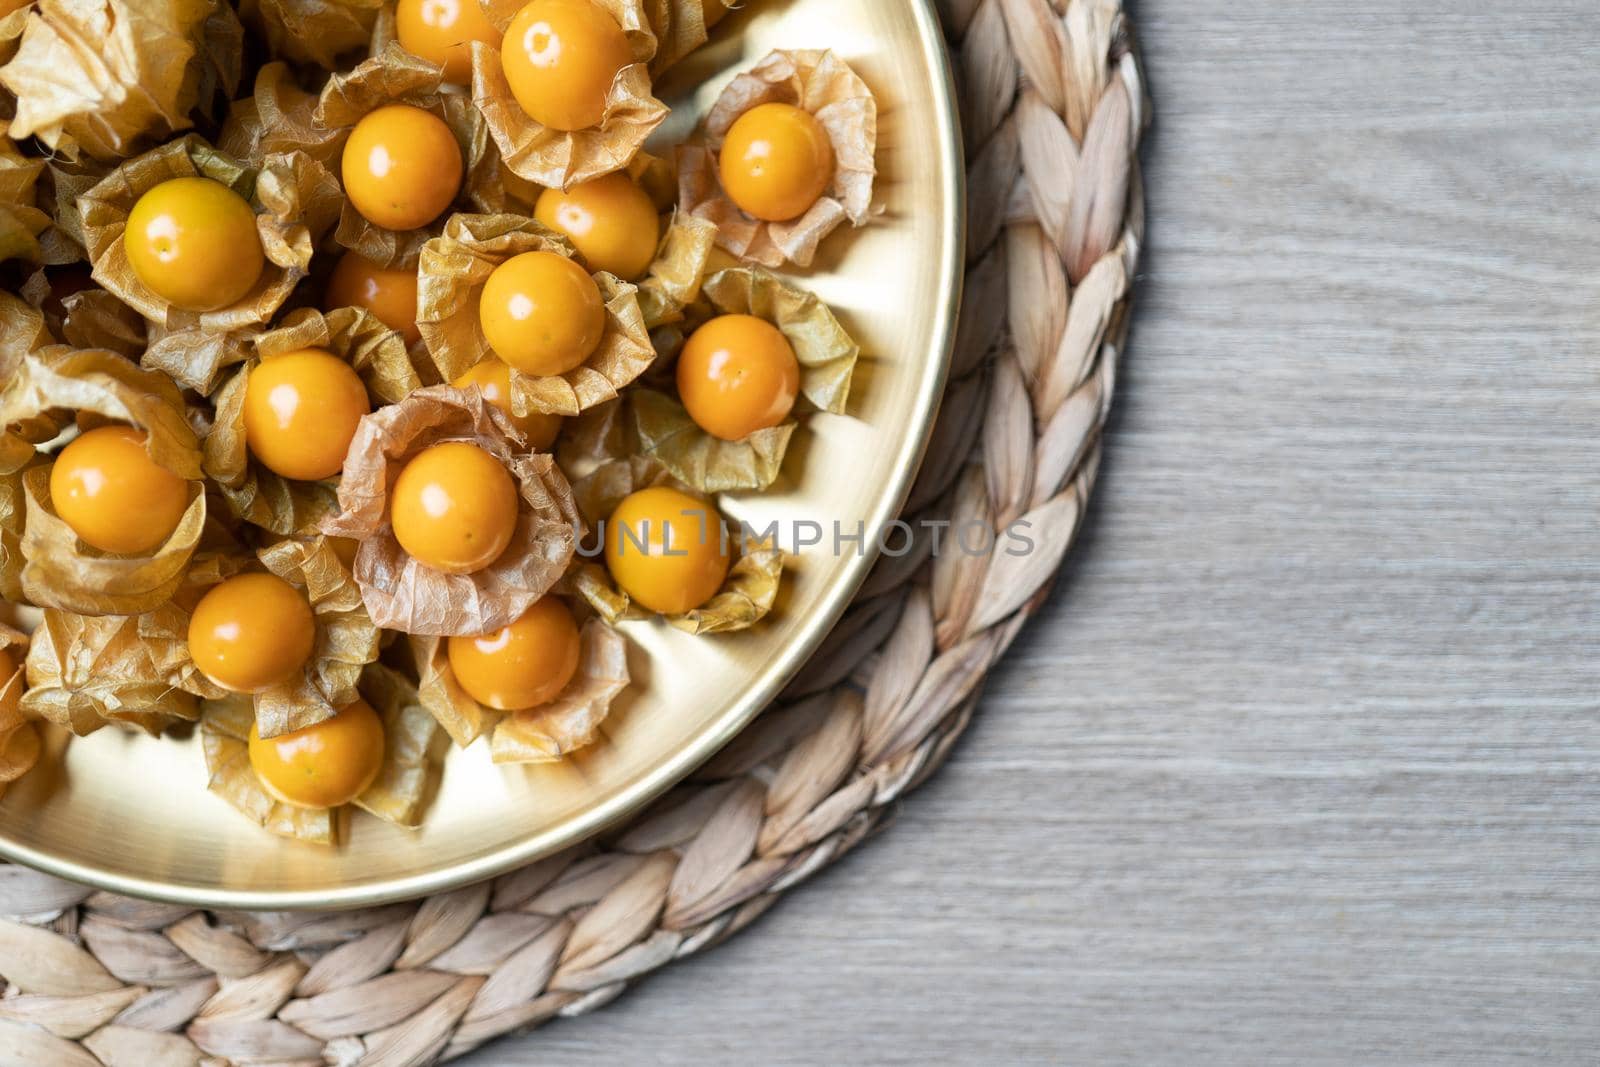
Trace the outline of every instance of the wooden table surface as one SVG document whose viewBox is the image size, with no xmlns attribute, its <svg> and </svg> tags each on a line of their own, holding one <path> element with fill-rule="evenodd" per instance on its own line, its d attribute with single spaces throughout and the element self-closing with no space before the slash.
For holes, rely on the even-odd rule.
<svg viewBox="0 0 1600 1067">
<path fill-rule="evenodd" d="M 603 1011 L 485 1049 L 470 1064 L 1394 1063 L 1593 1062 L 1600 1053 L 1600 416 L 1600 9 L 1593 0 L 1371 0 L 1146 0 L 1135 7 L 1158 113 L 1145 157 L 1151 217 L 1136 320 L 1088 526 L 1051 603 L 992 680 L 982 712 L 943 773 L 909 799 L 897 823 L 727 945 L 655 976 Z"/>
</svg>

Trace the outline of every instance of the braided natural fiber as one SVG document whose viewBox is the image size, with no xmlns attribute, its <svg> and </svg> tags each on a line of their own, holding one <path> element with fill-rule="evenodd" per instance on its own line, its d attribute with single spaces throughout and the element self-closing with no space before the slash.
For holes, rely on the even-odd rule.
<svg viewBox="0 0 1600 1067">
<path fill-rule="evenodd" d="M 917 549 L 882 561 L 839 626 L 780 702 L 695 776 L 619 833 L 485 883 L 417 902 L 345 913 L 208 913 L 99 893 L 15 866 L 0 865 L 0 974 L 0 1064 L 160 1067 L 197 1062 L 414 1065 L 457 1056 L 499 1035 L 604 1005 L 641 974 L 720 941 L 760 915 L 785 891 L 860 842 L 898 797 L 936 769 L 970 718 L 982 679 L 1047 593 L 1091 491 L 1128 317 L 1128 290 L 1142 240 L 1143 210 L 1135 150 L 1148 108 L 1121 0 L 940 0 L 940 8 L 955 48 L 969 161 L 969 266 L 951 382 L 907 516 L 1001 529 L 1024 517 L 1037 548 L 1026 556 L 931 553 L 933 525 L 915 522 Z"/>
</svg>

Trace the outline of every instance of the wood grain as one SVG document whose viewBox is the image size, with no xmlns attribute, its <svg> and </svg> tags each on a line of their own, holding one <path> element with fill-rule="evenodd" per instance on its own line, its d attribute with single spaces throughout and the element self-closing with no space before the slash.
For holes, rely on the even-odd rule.
<svg viewBox="0 0 1600 1067">
<path fill-rule="evenodd" d="M 993 679 L 978 720 L 944 772 L 910 798 L 898 823 L 724 947 L 652 980 L 607 1010 L 483 1050 L 470 1064 L 1385 1063 L 1591 1062 L 1600 1043 L 1600 555 L 1595 489 L 1600 463 L 1600 64 L 1600 9 L 1589 0 L 1351 0 L 1345 4 L 1150 0 L 1133 5 L 1159 110 L 1145 159 L 1151 221 L 1139 309 L 1088 527 L 1048 608 Z"/>
</svg>

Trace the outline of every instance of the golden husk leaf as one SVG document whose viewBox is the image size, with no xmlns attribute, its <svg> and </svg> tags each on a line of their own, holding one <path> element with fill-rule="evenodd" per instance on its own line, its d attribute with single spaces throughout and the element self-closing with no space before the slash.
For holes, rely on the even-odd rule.
<svg viewBox="0 0 1600 1067">
<path fill-rule="evenodd" d="M 481 326 L 478 309 L 482 287 L 496 267 L 519 254 L 541 251 L 572 257 L 572 247 L 556 233 L 522 214 L 453 215 L 443 234 L 424 245 L 419 265 L 417 322 L 435 368 L 443 381 L 452 381 L 493 354 Z M 604 272 L 592 275 L 606 304 L 606 326 L 598 346 L 583 364 L 560 376 L 538 377 L 511 370 L 512 406 L 517 415 L 535 412 L 571 415 L 615 397 L 620 389 L 637 378 L 656 357 L 639 306 L 636 287 Z"/>
<path fill-rule="evenodd" d="M 303 63 L 312 63 L 331 70 L 335 67 L 339 56 L 366 46 L 385 0 L 241 0 L 240 11 L 243 20 L 264 39 L 272 56 Z"/>
<path fill-rule="evenodd" d="M 289 313 L 279 327 L 253 337 L 244 348 L 248 360 L 215 392 L 215 418 L 204 442 L 204 467 L 237 518 L 283 536 L 311 534 L 337 507 L 332 484 L 291 481 L 254 462 L 248 451 L 244 421 L 244 402 L 250 374 L 260 362 L 310 347 L 323 349 L 351 365 L 366 386 L 370 396 L 380 403 L 395 403 L 421 385 L 403 339 L 364 309 L 345 307 L 325 313 L 305 308 Z"/>
<path fill-rule="evenodd" d="M 745 489 L 765 489 L 776 479 L 796 423 L 791 419 L 773 427 L 758 430 L 735 442 L 713 436 L 699 427 L 677 399 L 653 390 L 639 389 L 631 392 L 625 401 L 641 449 L 661 461 L 674 477 L 696 490 L 709 493 Z"/>
<path fill-rule="evenodd" d="M 506 415 L 485 401 L 481 392 L 434 385 L 363 418 L 353 440 L 337 496 L 341 511 L 322 522 L 323 532 L 361 541 L 354 568 L 369 614 L 378 626 L 411 634 L 451 635 L 486 633 L 512 623 L 557 582 L 571 560 L 583 526 L 566 479 L 548 454 L 531 452 Z M 492 565 L 469 575 L 447 574 L 416 561 L 400 546 L 388 522 L 388 494 L 394 475 L 419 451 L 449 439 L 473 443 L 502 462 L 518 484 L 522 503 L 511 545 Z"/>
<path fill-rule="evenodd" d="M 36 186 L 45 165 L 42 160 L 24 156 L 10 137 L 0 135 L 0 262 L 15 258 L 38 262 L 44 257 L 38 238 L 50 224 L 49 216 L 36 206 Z"/>
<path fill-rule="evenodd" d="M 0 291 L 0 399 L 16 387 L 26 357 L 55 343 L 42 312 L 10 293 Z M 34 457 L 35 446 L 53 439 L 65 423 L 68 413 L 54 410 L 38 411 L 24 409 L 12 414 L 0 415 L 0 473 L 16 473 Z"/>
<path fill-rule="evenodd" d="M 26 513 L 20 548 L 25 561 L 21 576 L 24 597 L 36 605 L 84 614 L 128 615 L 151 611 L 172 598 L 205 530 L 206 498 L 202 491 L 198 440 L 187 420 L 182 396 L 164 376 L 143 370 L 115 353 L 53 346 L 26 356 L 19 371 L 0 394 L 0 423 L 10 427 L 37 416 L 73 410 L 84 429 L 109 422 L 130 424 L 146 432 L 146 447 L 153 461 L 193 483 L 190 505 L 170 537 L 153 553 L 141 556 L 111 556 L 87 546 L 51 508 L 48 466 L 36 464 L 21 477 Z"/>
<path fill-rule="evenodd" d="M 197 699 L 176 685 L 186 653 L 174 627 L 183 614 L 168 606 L 150 614 L 130 616 L 88 616 L 49 609 L 33 635 L 27 662 L 28 687 L 21 702 L 25 715 L 43 718 L 82 737 L 110 723 L 141 728 L 155 736 L 179 721 L 193 721 L 200 713 Z"/>
<path fill-rule="evenodd" d="M 222 0 L 169 0 L 160 4 L 132 0 L 40 0 L 35 17 L 28 19 L 18 48 L 0 72 L 0 81 L 16 98 L 12 137 L 35 136 L 62 157 L 77 158 L 80 152 L 105 160 L 127 157 L 143 142 L 164 137 L 190 126 L 189 113 L 204 86 L 214 86 L 220 80 L 205 73 L 214 62 L 206 40 L 209 20 L 227 6 Z"/>
<path fill-rule="evenodd" d="M 319 536 L 309 541 L 286 540 L 259 550 L 258 557 L 268 571 L 306 593 L 316 621 L 316 637 L 311 658 L 302 674 L 291 683 L 255 695 L 254 704 L 258 728 L 262 737 L 272 737 L 326 720 L 355 699 L 363 668 L 378 657 L 381 637 L 363 606 L 359 586 L 327 538 Z"/>
<path fill-rule="evenodd" d="M 257 165 L 270 154 L 302 151 L 337 175 L 342 148 L 350 133 L 350 127 L 325 128 L 317 125 L 312 118 L 319 100 L 318 95 L 299 88 L 288 65 L 278 61 L 265 64 L 256 74 L 252 95 L 233 102 L 218 139 L 218 149 L 234 157 Z"/>
<path fill-rule="evenodd" d="M 441 736 L 431 715 L 417 702 L 415 689 L 407 679 L 381 664 L 372 664 L 362 673 L 360 693 L 378 713 L 385 730 L 385 749 L 378 777 L 353 803 L 372 814 L 402 826 L 415 827 L 435 789 L 441 766 L 435 738 Z M 306 808 L 281 802 L 266 791 L 249 762 L 248 743 L 253 714 L 248 698 L 232 697 L 205 704 L 201 736 L 209 777 L 208 787 L 268 831 L 279 835 L 322 844 L 336 843 L 343 810 Z"/>
<path fill-rule="evenodd" d="M 202 745 L 209 779 L 208 788 L 265 829 L 277 835 L 320 844 L 331 844 L 335 842 L 337 810 L 305 808 L 278 801 L 263 788 L 249 760 L 248 737 L 255 715 L 249 698 L 235 695 L 219 701 L 206 701 L 201 722 Z"/>
<path fill-rule="evenodd" d="M 73 348 L 110 350 L 131 360 L 138 360 L 146 347 L 146 322 L 138 313 L 105 290 L 96 286 L 69 293 L 60 300 L 64 313 L 58 317 L 48 309 L 51 295 L 51 280 L 43 269 L 31 274 L 21 289 L 21 294 L 29 303 L 43 313 L 51 332 Z"/>
<path fill-rule="evenodd" d="M 719 314 L 746 314 L 772 322 L 792 345 L 801 368 L 800 396 L 817 410 L 838 414 L 845 412 L 853 372 L 861 350 L 830 310 L 815 294 L 790 285 L 764 269 L 731 268 L 716 272 L 705 281 L 702 290 L 705 299 Z"/>
<path fill-rule="evenodd" d="M 22 485 L 28 467 L 13 471 L 0 471 L 0 600 L 19 602 L 24 600 L 21 575 L 25 561 L 21 551 L 21 540 L 26 514 L 26 503 Z M 42 458 L 33 462 L 44 463 Z"/>
<path fill-rule="evenodd" d="M 216 391 L 224 371 L 249 359 L 256 328 L 220 332 L 193 325 L 172 330 L 160 323 L 151 322 L 146 329 L 147 340 L 142 352 L 137 357 L 143 367 L 166 374 L 181 386 L 209 397 Z"/>
<path fill-rule="evenodd" d="M 440 92 L 442 70 L 391 42 L 382 52 L 345 73 L 334 74 L 324 87 L 311 119 L 314 129 L 343 131 L 344 135 L 366 114 L 388 104 L 408 104 L 436 115 L 451 129 L 463 154 L 465 176 L 454 205 L 430 225 L 410 231 L 389 231 L 366 220 L 347 199 L 343 204 L 335 237 L 338 243 L 383 266 L 413 266 L 425 242 L 439 233 L 453 210 L 502 211 L 522 206 L 522 196 L 532 191 L 507 171 L 483 118 L 463 92 Z"/>
<path fill-rule="evenodd" d="M 698 298 L 704 273 L 717 239 L 717 229 L 713 222 L 674 210 L 666 226 L 655 256 L 645 276 L 638 284 L 638 298 L 645 327 L 650 330 L 682 320 L 684 309 Z"/>
<path fill-rule="evenodd" d="M 664 616 L 671 625 L 694 634 L 709 634 L 747 629 L 771 611 L 780 585 L 784 561 L 782 551 L 745 538 L 725 529 L 722 535 L 732 541 L 733 562 L 721 589 L 704 606 L 679 615 Z M 683 487 L 654 456 L 634 455 L 604 463 L 573 483 L 574 498 L 586 521 L 606 536 L 610 536 L 604 524 L 624 498 L 635 491 L 662 485 Z M 606 622 L 615 623 L 624 619 L 645 617 L 645 613 L 633 607 L 628 594 L 615 584 L 603 562 L 593 562 L 588 556 L 578 559 L 563 581 L 563 590 L 580 595 Z"/>
<path fill-rule="evenodd" d="M 703 294 L 707 307 L 699 310 L 696 320 L 715 314 L 749 314 L 772 323 L 786 336 L 801 367 L 799 410 L 818 409 L 841 414 L 845 409 L 859 349 L 826 305 L 812 293 L 797 288 L 762 269 L 735 268 L 717 272 L 704 282 Z M 701 430 L 677 399 L 648 389 L 634 390 L 625 400 L 637 448 L 659 460 L 678 479 L 701 493 L 766 488 L 777 478 L 795 425 L 793 420 L 756 432 L 738 441 L 725 441 Z"/>
<path fill-rule="evenodd" d="M 78 200 L 86 248 L 96 281 L 149 319 L 175 331 L 195 327 L 222 332 L 263 324 L 280 308 L 300 279 L 306 276 L 316 242 L 332 223 L 344 195 L 331 172 L 303 153 L 271 154 L 256 171 L 211 147 L 196 135 L 188 135 L 122 164 Z M 201 313 L 179 310 L 147 289 L 133 273 L 122 240 L 129 214 L 142 194 L 169 179 L 200 175 L 220 181 L 251 202 L 257 211 L 257 230 L 267 260 L 259 280 L 249 293 L 229 307 Z"/>
<path fill-rule="evenodd" d="M 26 684 L 25 660 L 29 641 L 27 635 L 0 623 L 0 650 L 10 654 L 15 669 L 7 673 L 0 673 L 0 797 L 4 794 L 6 786 L 26 773 L 36 762 L 41 747 L 37 730 L 21 711 L 21 700 Z"/>
<path fill-rule="evenodd" d="M 706 43 L 709 32 L 735 4 L 737 0 L 644 0 L 647 17 L 658 41 L 657 53 L 649 64 L 652 75 L 660 74 Z"/>
<path fill-rule="evenodd" d="M 22 482 L 28 466 L 45 461 L 36 457 L 35 446 L 57 436 L 68 414 L 59 410 L 32 414 L 21 413 L 16 424 L 0 422 L 0 599 L 22 601 L 21 572 L 25 562 L 20 547 L 26 511 Z M 27 356 L 54 343 L 42 312 L 10 294 L 0 291 L 0 399 L 17 379 Z"/>
<path fill-rule="evenodd" d="M 46 264 L 64 264 L 88 259 L 78 199 L 110 174 L 111 164 L 84 157 L 78 160 L 48 159 L 46 165 L 49 182 L 49 194 L 40 196 L 40 205 L 51 217 L 52 225 L 40 238 Z"/>
<path fill-rule="evenodd" d="M 820 241 L 847 219 L 858 227 L 870 217 L 877 133 L 876 101 L 868 87 L 845 62 L 827 50 L 777 50 L 729 83 L 705 118 L 706 146 L 688 145 L 678 148 L 679 207 L 718 226 L 718 243 L 737 256 L 774 268 L 790 262 L 802 267 L 810 266 Z M 780 223 L 758 220 L 740 210 L 722 191 L 717 173 L 716 154 L 735 119 L 753 107 L 774 101 L 801 107 L 816 118 L 829 135 L 835 158 L 835 172 L 824 195 L 800 218 Z"/>
<path fill-rule="evenodd" d="M 599 126 L 571 132 L 549 128 L 531 119 L 517 102 L 504 75 L 499 50 L 479 42 L 472 45 L 472 97 L 508 167 L 519 176 L 544 187 L 563 188 L 625 168 L 669 111 L 653 94 L 648 65 L 657 52 L 657 42 L 641 0 L 596 0 L 597 4 L 613 16 L 626 33 L 635 62 L 619 71 L 609 90 Z M 523 4 L 521 0 L 492 0 L 484 6 L 491 23 L 502 32 Z"/>
<path fill-rule="evenodd" d="M 710 315 L 754 315 L 781 329 L 800 365 L 800 411 L 818 410 L 842 413 L 850 395 L 850 384 L 861 350 L 817 295 L 791 285 L 763 269 L 718 270 L 704 285 L 705 306 L 695 320 Z M 624 399 L 636 448 L 659 460 L 672 476 L 702 493 L 724 493 L 731 490 L 763 490 L 777 479 L 796 423 L 791 420 L 729 443 L 702 430 L 677 399 L 649 389 L 637 389 Z"/>
<path fill-rule="evenodd" d="M 30 5 L 25 5 L 0 18 L 0 65 L 7 63 L 15 54 L 26 26 L 30 9 Z M 8 119 L 15 113 L 15 98 L 0 85 L 0 118 Z"/>
<path fill-rule="evenodd" d="M 496 763 L 552 762 L 594 743 L 614 701 L 631 683 L 627 662 L 627 642 L 623 635 L 601 620 L 592 617 L 581 630 L 579 668 L 565 689 L 551 703 L 503 715 L 495 726 L 491 742 L 492 759 Z"/>
<path fill-rule="evenodd" d="M 505 713 L 478 703 L 459 686 L 449 665 L 447 639 L 419 635 L 410 638 L 412 656 L 419 674 L 419 699 L 458 746 L 465 747 L 494 727 L 495 762 L 523 762 L 558 758 L 593 741 L 595 730 L 608 712 L 612 699 L 629 684 L 625 637 L 598 619 L 590 619 L 581 630 L 579 666 L 571 682 L 552 702 L 524 711 Z M 529 754 L 512 759 L 501 759 L 502 746 L 510 744 Z"/>
<path fill-rule="evenodd" d="M 417 827 L 436 789 L 442 768 L 444 735 L 431 714 L 420 703 L 416 687 L 408 678 L 381 664 L 372 664 L 361 677 L 360 692 L 381 717 L 385 732 L 385 753 L 380 771 L 373 783 L 353 803 L 369 813 L 401 826 Z"/>
</svg>

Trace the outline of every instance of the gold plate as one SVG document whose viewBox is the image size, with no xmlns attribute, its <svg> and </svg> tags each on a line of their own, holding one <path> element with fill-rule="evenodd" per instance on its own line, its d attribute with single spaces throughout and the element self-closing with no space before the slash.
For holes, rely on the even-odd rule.
<svg viewBox="0 0 1600 1067">
<path fill-rule="evenodd" d="M 625 623 L 635 684 L 619 702 L 596 745 L 559 765 L 495 767 L 484 741 L 450 754 L 440 790 L 421 830 L 407 831 L 357 812 L 342 845 L 330 848 L 282 839 L 259 829 L 209 791 L 198 737 L 158 739 L 110 728 L 71 742 L 52 730 L 38 766 L 0 799 L 0 855 L 107 890 L 213 908 L 341 908 L 419 897 L 492 876 L 579 841 L 623 817 L 667 789 L 732 738 L 776 694 L 836 621 L 871 566 L 873 536 L 895 516 L 919 464 L 945 379 L 959 298 L 963 245 L 962 156 L 953 94 L 939 22 L 926 0 L 761 0 L 724 20 L 710 44 L 676 68 L 658 88 L 675 111 L 655 140 L 663 145 L 683 138 L 729 79 L 775 48 L 830 48 L 857 69 L 878 96 L 880 121 L 875 201 L 886 209 L 863 229 L 832 235 L 810 271 L 784 271 L 827 301 L 864 348 L 846 416 L 812 415 L 796 436 L 779 481 L 769 493 L 724 496 L 724 511 L 759 528 L 780 519 L 787 534 L 806 520 L 820 524 L 825 540 L 791 562 L 777 608 L 769 619 L 746 633 L 696 639 L 658 622 Z M 831 544 L 835 521 L 847 537 L 863 522 L 869 551 Z"/>
</svg>

